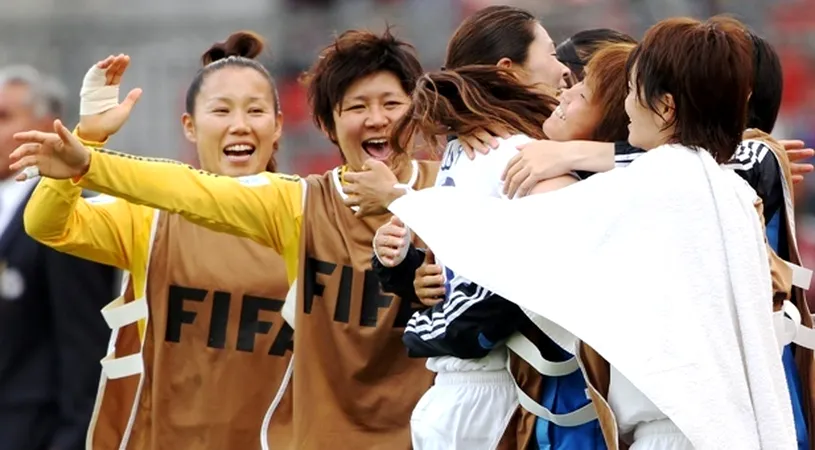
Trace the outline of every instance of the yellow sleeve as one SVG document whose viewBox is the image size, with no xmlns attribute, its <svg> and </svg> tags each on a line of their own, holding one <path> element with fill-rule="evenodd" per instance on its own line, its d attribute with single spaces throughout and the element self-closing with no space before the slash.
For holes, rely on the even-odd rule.
<svg viewBox="0 0 815 450">
<path fill-rule="evenodd" d="M 302 218 L 304 186 L 301 179 L 295 176 L 267 173 L 236 178 L 216 175 L 170 160 L 145 158 L 99 149 L 90 148 L 91 156 L 89 171 L 76 182 L 83 187 L 124 199 L 128 201 L 180 214 L 190 221 L 214 230 L 245 237 L 272 248 L 284 256 L 293 254 L 299 244 L 300 226 Z"/>
<path fill-rule="evenodd" d="M 68 180 L 58 180 L 43 178 L 36 187 L 25 208 L 24 217 L 25 230 L 34 239 L 57 250 L 82 258 L 132 271 L 135 264 L 145 264 L 141 260 L 146 251 L 136 247 L 147 247 L 153 211 L 149 208 L 104 195 L 86 199 L 81 197 L 82 189 Z"/>
</svg>

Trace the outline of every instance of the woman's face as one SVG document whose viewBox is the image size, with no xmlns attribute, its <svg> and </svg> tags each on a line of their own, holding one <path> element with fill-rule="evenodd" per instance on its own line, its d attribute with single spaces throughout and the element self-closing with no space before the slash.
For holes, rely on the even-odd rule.
<svg viewBox="0 0 815 450">
<path fill-rule="evenodd" d="M 628 142 L 633 146 L 648 150 L 653 149 L 669 142 L 672 135 L 674 127 L 666 127 L 666 123 L 673 116 L 672 99 L 668 93 L 656 102 L 662 115 L 654 112 L 641 102 L 636 92 L 636 72 L 632 70 L 628 85 L 629 86 L 628 95 L 625 100 L 625 110 L 630 122 L 628 126 L 629 132 Z"/>
<path fill-rule="evenodd" d="M 567 78 L 571 72 L 568 68 L 557 59 L 554 43 L 542 25 L 535 23 L 534 28 L 535 38 L 529 46 L 527 60 L 522 66 L 523 70 L 522 75 L 522 81 L 528 84 L 544 84 L 556 89 L 567 87 Z"/>
<path fill-rule="evenodd" d="M 185 114 L 182 119 L 187 139 L 196 145 L 202 170 L 233 177 L 255 174 L 264 171 L 275 151 L 275 144 L 282 134 L 282 115 L 276 111 L 273 89 L 268 79 L 254 68 L 228 66 L 207 75 L 196 98 L 194 115 Z"/>
<path fill-rule="evenodd" d="M 388 71 L 381 71 L 362 78 L 350 85 L 334 113 L 335 130 L 333 134 L 334 139 L 338 144 L 348 166 L 353 171 L 360 171 L 366 159 L 373 158 L 391 165 L 395 156 L 389 144 L 390 136 L 394 125 L 406 112 L 410 104 L 410 98 L 404 90 L 400 81 L 396 75 Z"/>
<path fill-rule="evenodd" d="M 601 120 L 601 110 L 592 103 L 592 93 L 585 81 L 581 81 L 562 93 L 560 97 L 560 103 L 552 114 L 543 124 L 543 131 L 550 140 L 558 141 L 581 140 L 590 140 Z"/>
</svg>

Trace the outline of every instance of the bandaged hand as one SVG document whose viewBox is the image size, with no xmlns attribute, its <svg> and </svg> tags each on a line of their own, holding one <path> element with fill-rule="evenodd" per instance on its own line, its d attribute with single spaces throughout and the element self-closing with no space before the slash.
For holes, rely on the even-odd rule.
<svg viewBox="0 0 815 450">
<path fill-rule="evenodd" d="M 442 267 L 436 264 L 435 257 L 432 251 L 428 249 L 425 255 L 425 259 L 423 263 L 417 270 L 415 274 L 414 285 L 415 292 L 420 302 L 427 306 L 432 306 L 443 300 L 445 295 L 445 289 L 443 271 Z"/>
<path fill-rule="evenodd" d="M 130 91 L 124 100 L 119 104 L 119 90 L 122 77 L 130 62 L 130 56 L 121 54 L 116 56 L 112 55 L 92 66 L 85 75 L 80 93 L 80 121 L 76 132 L 83 140 L 97 142 L 105 142 L 109 137 L 117 132 L 128 119 L 132 110 L 142 93 L 141 89 L 137 88 Z"/>
<path fill-rule="evenodd" d="M 393 216 L 389 222 L 379 228 L 376 233 L 373 242 L 373 249 L 377 258 L 382 265 L 389 268 L 396 267 L 404 261 L 410 244 L 410 231 L 397 217 Z"/>
</svg>

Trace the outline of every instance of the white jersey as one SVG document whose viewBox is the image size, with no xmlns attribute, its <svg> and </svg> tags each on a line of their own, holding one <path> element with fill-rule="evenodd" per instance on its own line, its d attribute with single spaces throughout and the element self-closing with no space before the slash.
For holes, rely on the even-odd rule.
<svg viewBox="0 0 815 450">
<path fill-rule="evenodd" d="M 475 159 L 467 158 L 458 139 L 450 141 L 445 149 L 440 168 L 435 181 L 435 186 L 451 186 L 467 190 L 471 192 L 497 198 L 508 198 L 503 192 L 504 184 L 502 180 L 502 175 L 509 161 L 519 153 L 517 146 L 533 141 L 527 135 L 515 135 L 507 139 L 498 138 L 498 148 L 490 150 L 487 154 L 476 153 Z M 448 269 L 444 268 L 446 291 L 448 296 L 453 295 L 456 287 L 463 283 L 470 284 L 469 280 L 457 276 Z M 464 302 L 476 300 L 485 295 L 477 295 L 472 298 L 460 298 Z M 478 289 L 479 293 L 488 294 L 484 289 Z M 437 261 L 443 267 L 443 262 Z"/>
<path fill-rule="evenodd" d="M 435 186 L 453 186 L 493 197 L 503 197 L 503 182 L 500 178 L 510 159 L 519 153 L 517 146 L 533 141 L 525 135 L 516 135 L 506 139 L 498 138 L 499 146 L 485 154 L 477 153 L 474 159 L 469 159 L 463 151 L 460 142 L 456 139 L 449 142 L 445 151 L 436 180 Z"/>
</svg>

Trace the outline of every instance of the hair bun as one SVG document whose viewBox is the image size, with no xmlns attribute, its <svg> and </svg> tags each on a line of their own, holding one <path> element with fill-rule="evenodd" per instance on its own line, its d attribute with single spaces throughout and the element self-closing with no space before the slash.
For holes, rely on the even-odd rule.
<svg viewBox="0 0 815 450">
<path fill-rule="evenodd" d="M 249 31 L 240 31 L 230 35 L 225 42 L 220 42 L 216 43 L 202 55 L 202 64 L 205 66 L 219 60 L 234 56 L 242 57 L 252 59 L 258 56 L 264 49 L 264 40 L 256 33 Z"/>
</svg>

